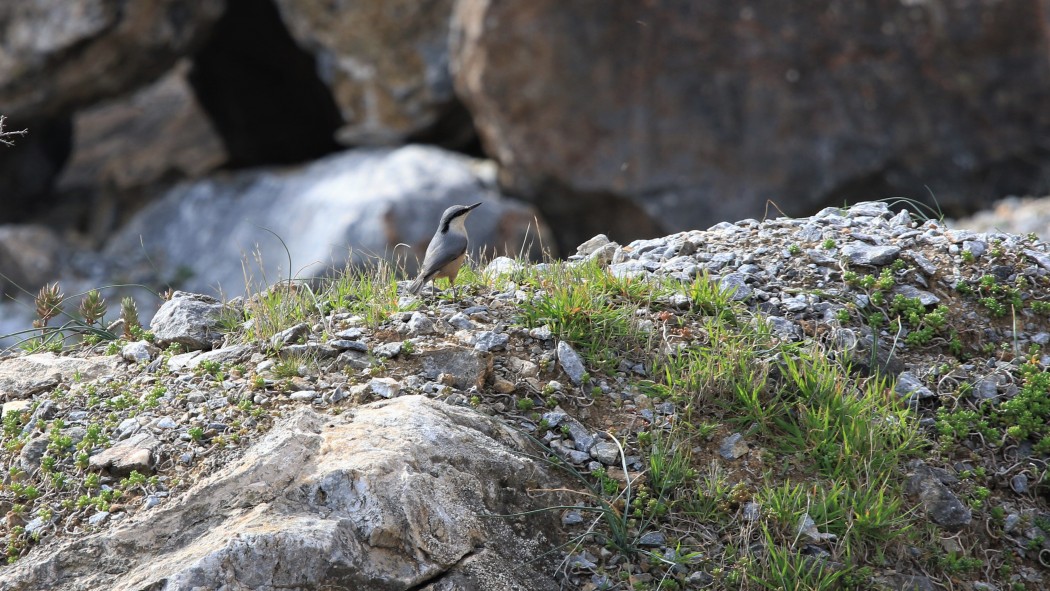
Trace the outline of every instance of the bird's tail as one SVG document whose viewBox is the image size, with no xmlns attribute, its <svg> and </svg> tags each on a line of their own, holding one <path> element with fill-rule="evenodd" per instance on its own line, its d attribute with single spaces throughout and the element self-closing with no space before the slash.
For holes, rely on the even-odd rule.
<svg viewBox="0 0 1050 591">
<path fill-rule="evenodd" d="M 410 285 L 407 289 L 407 293 L 412 294 L 418 294 L 420 291 L 424 283 L 424 279 L 423 275 L 419 275 Z"/>
</svg>

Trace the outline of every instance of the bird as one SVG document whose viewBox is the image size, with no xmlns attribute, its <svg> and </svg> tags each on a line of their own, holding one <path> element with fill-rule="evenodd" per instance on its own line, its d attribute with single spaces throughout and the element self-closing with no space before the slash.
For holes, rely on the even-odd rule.
<svg viewBox="0 0 1050 591">
<path fill-rule="evenodd" d="M 419 274 L 406 291 L 411 294 L 418 294 L 425 283 L 440 278 L 448 278 L 453 292 L 453 298 L 457 299 L 454 283 L 459 270 L 466 257 L 468 238 L 465 221 L 470 212 L 482 204 L 480 202 L 469 206 L 455 205 L 448 208 L 443 212 L 436 232 L 429 244 Z"/>
</svg>

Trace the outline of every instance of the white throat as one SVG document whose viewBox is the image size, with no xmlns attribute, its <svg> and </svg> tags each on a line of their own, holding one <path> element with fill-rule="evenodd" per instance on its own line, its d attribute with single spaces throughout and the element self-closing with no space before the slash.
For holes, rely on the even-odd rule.
<svg viewBox="0 0 1050 591">
<path fill-rule="evenodd" d="M 449 232 L 452 233 L 461 234 L 465 236 L 467 234 L 465 226 L 466 214 L 453 219 L 449 224 Z"/>
</svg>

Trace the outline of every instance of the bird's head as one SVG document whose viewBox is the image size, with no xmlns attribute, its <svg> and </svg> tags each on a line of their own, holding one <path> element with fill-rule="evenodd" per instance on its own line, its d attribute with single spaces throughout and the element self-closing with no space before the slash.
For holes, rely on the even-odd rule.
<svg viewBox="0 0 1050 591">
<path fill-rule="evenodd" d="M 466 218 L 471 211 L 483 203 L 480 202 L 475 204 L 467 206 L 461 205 L 454 205 L 446 209 L 441 217 L 440 226 L 440 231 L 443 233 L 448 232 L 450 227 L 455 227 L 462 228 Z"/>
</svg>

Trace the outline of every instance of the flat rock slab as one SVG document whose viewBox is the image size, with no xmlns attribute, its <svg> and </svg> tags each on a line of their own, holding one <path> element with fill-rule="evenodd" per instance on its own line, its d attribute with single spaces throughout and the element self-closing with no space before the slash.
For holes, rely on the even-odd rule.
<svg viewBox="0 0 1050 591">
<path fill-rule="evenodd" d="M 424 374 L 430 379 L 436 380 L 442 374 L 451 375 L 455 386 L 461 389 L 468 389 L 473 386 L 482 388 L 493 370 L 492 353 L 476 351 L 472 349 L 463 347 L 446 347 L 421 353 Z"/>
<path fill-rule="evenodd" d="M 139 433 L 89 458 L 89 467 L 96 470 L 105 470 L 114 476 L 121 477 L 128 476 L 133 470 L 143 474 L 149 473 L 157 462 L 156 451 L 161 446 L 161 442 L 148 433 Z"/>
<path fill-rule="evenodd" d="M 541 591 L 558 589 L 558 584 L 540 572 L 553 572 L 553 565 L 526 562 L 551 548 L 558 515 L 553 511 L 529 514 L 519 528 L 504 518 L 486 518 L 560 504 L 561 498 L 530 499 L 527 490 L 558 486 L 540 465 L 518 451 L 526 444 L 512 429 L 484 415 L 417 396 L 407 396 L 362 406 L 338 416 L 324 416 L 304 408 L 283 419 L 239 459 L 200 482 L 170 504 L 126 518 L 114 527 L 86 537 L 69 538 L 37 551 L 4 570 L 5 589 L 114 590 L 213 588 L 218 580 L 228 589 L 321 588 L 386 589 L 515 589 Z"/>
<path fill-rule="evenodd" d="M 15 357 L 0 361 L 0 399 L 5 401 L 10 400 L 26 399 L 41 391 L 53 388 L 61 383 L 68 383 L 78 376 L 86 382 L 115 369 L 119 358 L 115 356 L 75 357 L 60 356 L 49 352 Z"/>
</svg>

